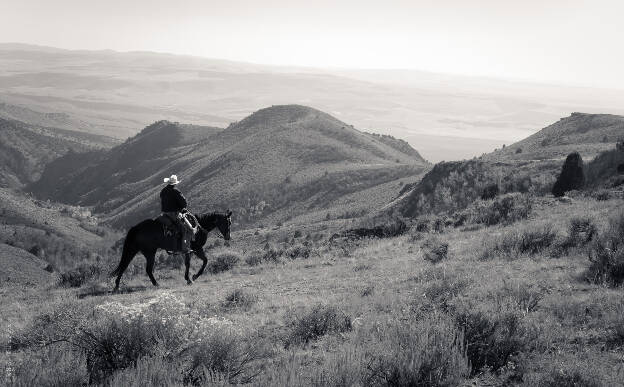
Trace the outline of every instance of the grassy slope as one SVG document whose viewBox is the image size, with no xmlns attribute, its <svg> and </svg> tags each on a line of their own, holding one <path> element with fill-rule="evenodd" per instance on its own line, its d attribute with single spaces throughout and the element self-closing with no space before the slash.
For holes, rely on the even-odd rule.
<svg viewBox="0 0 624 387">
<path fill-rule="evenodd" d="M 382 329 L 388 321 L 415 320 L 414 308 L 431 304 L 431 290 L 442 283 L 449 304 L 458 307 L 475 305 L 486 310 L 497 310 L 503 301 L 522 316 L 521 321 L 537 333 L 537 337 L 515 360 L 527 387 L 555 367 L 565 373 L 576 371 L 606 385 L 620 385 L 617 372 L 623 350 L 619 344 L 613 345 L 613 324 L 621 307 L 620 291 L 589 284 L 582 277 L 588 263 L 586 255 L 580 252 L 556 260 L 543 255 L 524 256 L 511 260 L 497 258 L 492 261 L 480 261 L 478 257 L 488 236 L 526 227 L 535 228 L 549 221 L 561 233 L 567 226 L 569 219 L 575 216 L 589 216 L 602 228 L 608 215 L 624 209 L 620 200 L 598 202 L 591 199 L 580 199 L 571 203 L 563 203 L 548 199 L 538 199 L 531 219 L 509 226 L 499 226 L 473 231 L 452 230 L 438 237 L 450 243 L 449 259 L 436 265 L 424 261 L 419 245 L 406 236 L 385 240 L 373 240 L 347 250 L 324 250 L 319 257 L 250 267 L 242 263 L 229 272 L 202 278 L 191 287 L 183 285 L 182 271 L 157 268 L 157 275 L 164 289 L 154 290 L 140 268 L 138 276 L 126 278 L 124 287 L 138 291 L 124 295 L 87 297 L 102 294 L 96 289 L 111 287 L 110 283 L 88 287 L 74 291 L 54 289 L 44 303 L 53 305 L 77 294 L 88 295 L 85 299 L 71 301 L 86 307 L 113 301 L 125 304 L 150 301 L 163 292 L 173 294 L 200 314 L 227 318 L 237 327 L 257 332 L 271 343 L 271 356 L 261 364 L 267 367 L 255 382 L 264 386 L 285 381 L 285 375 L 297 373 L 296 383 L 306 384 L 321 372 L 335 370 L 333 362 L 344 353 L 355 353 L 374 329 Z M 325 337 L 311 345 L 284 350 L 280 339 L 289 332 L 289 322 L 294 315 L 317 303 L 335 305 L 352 317 L 355 332 Z M 3 301 L 3 325 L 8 322 L 11 332 L 24 326 L 33 312 L 19 312 L 19 301 L 33 300 L 30 293 L 22 293 L 16 299 Z M 249 310 L 223 307 L 222 301 L 236 288 L 259 297 Z M 257 235 L 234 233 L 233 249 L 241 251 L 258 246 Z M 527 289 L 539 296 L 537 306 L 529 311 L 523 310 L 515 289 Z M 352 354 L 347 360 L 347 366 L 354 366 L 360 359 Z M 18 322 L 10 318 L 20 313 L 24 318 Z M 453 284 L 461 284 L 456 290 L 450 290 Z M 41 304 L 31 310 L 41 310 Z"/>
<path fill-rule="evenodd" d="M 487 155 L 484 159 L 496 161 L 522 161 L 556 159 L 564 159 L 571 152 L 578 151 L 585 160 L 593 159 L 599 153 L 613 148 L 614 144 L 624 136 L 624 116 L 601 114 L 572 113 L 569 117 L 565 117 L 532 135 L 503 149 Z M 520 148 L 521 153 L 517 153 Z"/>
<path fill-rule="evenodd" d="M 19 248 L 0 243 L 0 286 L 3 288 L 11 288 L 16 286 L 51 285 L 55 276 L 43 269 L 48 265 L 45 261 Z"/>
<path fill-rule="evenodd" d="M 36 126 L 13 120 L 0 119 L 0 130 L 2 134 L 0 138 L 0 186 L 16 188 L 31 183 L 39 178 L 46 164 L 70 151 L 83 152 L 91 149 L 108 145 L 101 137 L 58 129 Z"/>
<path fill-rule="evenodd" d="M 454 210 L 465 206 L 462 201 L 468 203 L 481 196 L 484 188 L 491 184 L 497 184 L 501 192 L 532 191 L 539 193 L 549 193 L 567 155 L 572 152 L 579 152 L 587 164 L 600 153 L 609 150 L 615 149 L 615 144 L 624 136 L 624 117 L 614 115 L 573 113 L 523 140 L 473 160 L 439 163 L 420 181 L 412 186 L 402 199 L 393 204 L 403 215 L 412 217 L 429 212 L 439 213 L 449 209 Z M 608 174 L 614 174 L 617 163 L 608 169 Z M 419 203 L 420 196 L 424 194 L 426 205 Z M 445 204 L 445 197 L 449 199 L 454 195 L 453 199 Z"/>
</svg>

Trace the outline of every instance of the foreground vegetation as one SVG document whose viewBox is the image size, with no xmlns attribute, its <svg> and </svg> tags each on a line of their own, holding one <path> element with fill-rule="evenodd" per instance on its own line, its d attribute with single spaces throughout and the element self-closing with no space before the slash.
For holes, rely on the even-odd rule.
<svg viewBox="0 0 624 387">
<path fill-rule="evenodd" d="M 452 386 L 456 385 L 597 386 L 621 385 L 624 345 L 623 304 L 620 285 L 624 279 L 624 207 L 620 198 L 600 200 L 587 194 L 566 202 L 549 197 L 530 198 L 515 194 L 481 201 L 447 218 L 416 218 L 396 237 L 359 239 L 331 237 L 331 230 L 284 228 L 236 233 L 231 247 L 212 247 L 212 274 L 191 286 L 183 285 L 181 269 L 174 259 L 161 259 L 156 270 L 163 288 L 149 287 L 140 258 L 136 260 L 121 294 L 111 295 L 106 273 L 93 273 L 73 287 L 2 289 L 2 343 L 6 348 L 0 360 L 0 380 L 6 385 L 227 385 L 231 384 L 344 386 L 389 385 Z"/>
</svg>

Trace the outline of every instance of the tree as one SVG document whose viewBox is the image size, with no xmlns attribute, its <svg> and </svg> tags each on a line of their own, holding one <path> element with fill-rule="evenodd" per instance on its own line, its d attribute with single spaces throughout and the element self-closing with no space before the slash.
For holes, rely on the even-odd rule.
<svg viewBox="0 0 624 387">
<path fill-rule="evenodd" d="M 583 162 L 581 155 L 577 152 L 574 152 L 569 154 L 566 159 L 559 176 L 553 187 L 552 192 L 555 197 L 559 197 L 564 196 L 567 191 L 583 188 L 585 182 L 585 178 Z"/>
</svg>

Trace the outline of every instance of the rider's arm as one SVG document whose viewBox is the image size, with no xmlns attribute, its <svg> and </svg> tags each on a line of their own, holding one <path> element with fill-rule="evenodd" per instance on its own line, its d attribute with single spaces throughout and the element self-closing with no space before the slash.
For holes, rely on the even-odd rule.
<svg viewBox="0 0 624 387">
<path fill-rule="evenodd" d="M 178 203 L 180 208 L 183 209 L 187 207 L 187 201 L 183 194 L 182 193 L 178 191 Z"/>
</svg>

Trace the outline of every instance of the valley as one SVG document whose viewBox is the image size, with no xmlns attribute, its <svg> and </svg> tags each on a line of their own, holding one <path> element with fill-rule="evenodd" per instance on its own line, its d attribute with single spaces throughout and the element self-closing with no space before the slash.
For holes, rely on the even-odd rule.
<svg viewBox="0 0 624 387">
<path fill-rule="evenodd" d="M 430 163 L 410 143 L 386 134 L 369 133 L 313 107 L 292 104 L 267 106 L 227 125 L 156 120 L 123 141 L 73 128 L 78 116 L 46 116 L 13 108 L 11 118 L 2 119 L 2 147 L 0 201 L 0 311 L 0 382 L 9 385 L 259 385 L 371 386 L 384 385 L 621 386 L 623 340 L 621 288 L 624 257 L 624 116 L 574 112 L 519 141 L 472 159 Z M 223 241 L 215 230 L 204 247 L 209 260 L 206 273 L 189 286 L 183 279 L 183 257 L 158 252 L 155 273 L 161 287 L 153 288 L 146 275 L 145 260 L 139 253 L 122 278 L 120 292 L 112 293 L 111 270 L 118 264 L 126 231 L 136 222 L 160 214 L 158 195 L 164 178 L 176 173 L 181 180 L 180 187 L 196 212 L 233 211 L 231 241 Z M 583 185 L 554 198 L 552 185 L 561 178 L 562 165 L 572 151 L 582 159 Z M 192 258 L 193 273 L 199 268 L 199 260 Z"/>
</svg>

